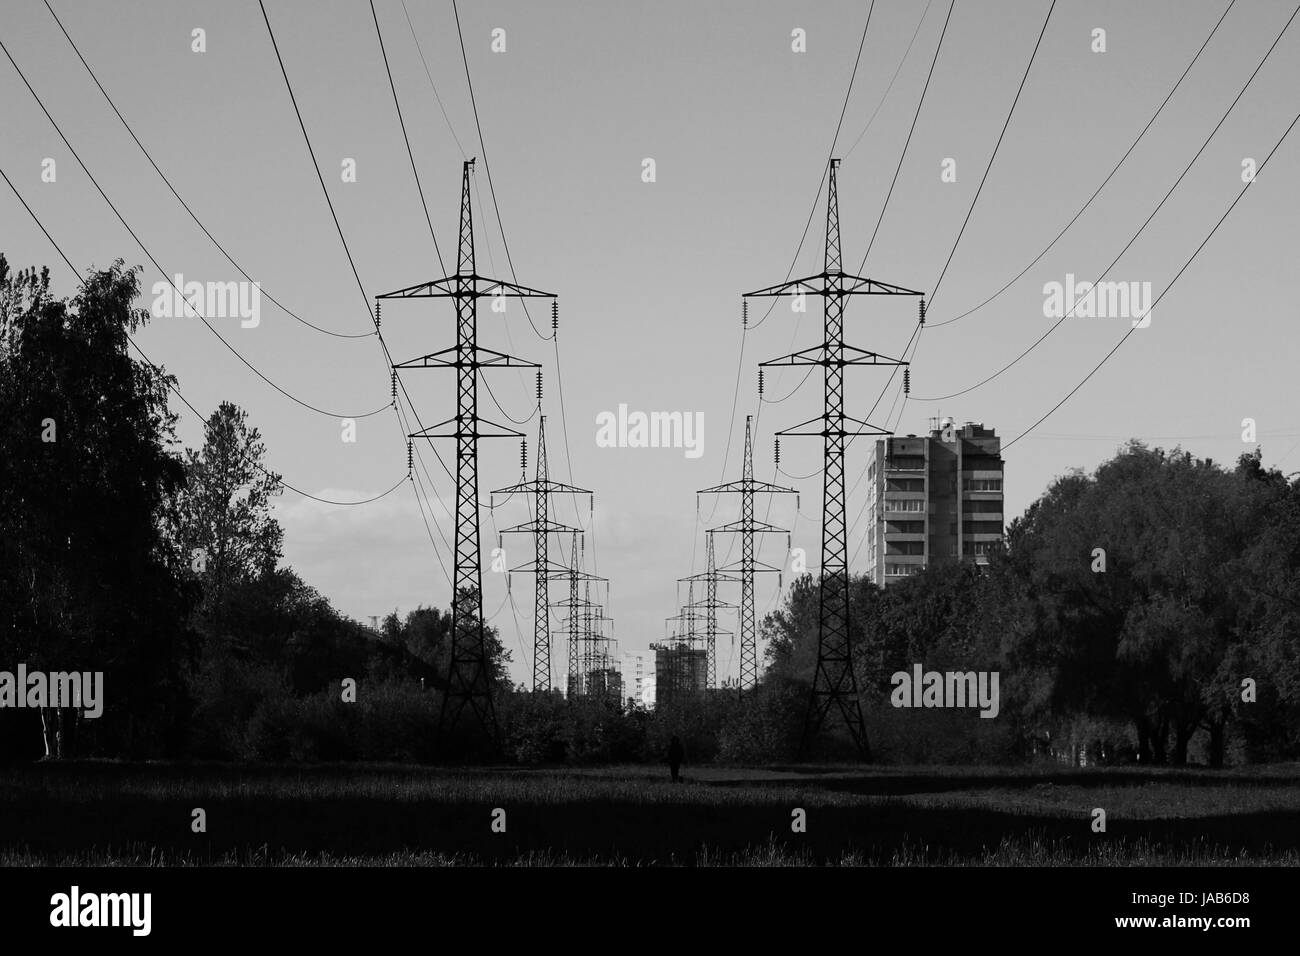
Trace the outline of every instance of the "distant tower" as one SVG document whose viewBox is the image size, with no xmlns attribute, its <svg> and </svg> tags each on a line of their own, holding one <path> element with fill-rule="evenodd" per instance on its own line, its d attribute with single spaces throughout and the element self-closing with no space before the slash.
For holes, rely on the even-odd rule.
<svg viewBox="0 0 1300 956">
<path fill-rule="evenodd" d="M 704 572 L 691 575 L 680 580 L 691 582 L 702 582 L 705 588 L 706 596 L 702 601 L 689 604 L 693 610 L 703 614 L 707 657 L 707 688 L 717 688 L 716 655 L 717 637 L 723 635 L 734 637 L 734 632 L 718 628 L 717 610 L 722 609 L 733 609 L 737 606 L 718 599 L 718 583 L 741 583 L 743 578 L 719 571 L 716 566 L 714 537 L 712 533 L 706 533 L 706 568 Z"/>
<path fill-rule="evenodd" d="M 758 561 L 755 536 L 768 533 L 789 533 L 786 529 L 755 519 L 754 498 L 756 493 L 777 494 L 798 494 L 794 489 L 754 480 L 753 473 L 752 435 L 752 416 L 747 416 L 741 479 L 702 489 L 699 494 L 738 493 L 741 497 L 741 515 L 739 520 L 710 529 L 710 533 L 738 533 L 741 541 L 741 559 L 721 569 L 725 572 L 738 571 L 742 586 L 739 619 L 741 642 L 740 678 L 739 687 L 742 692 L 752 689 L 757 682 L 758 671 L 757 664 L 754 583 L 754 575 L 759 572 L 781 572 L 781 568 Z"/>
<path fill-rule="evenodd" d="M 549 520 L 551 496 L 556 493 L 582 494 L 592 496 L 590 491 L 549 479 L 545 434 L 546 416 L 541 415 L 539 420 L 535 479 L 492 491 L 492 495 L 522 493 L 531 493 L 534 504 L 534 515 L 531 521 L 503 529 L 501 533 L 530 533 L 534 540 L 534 558 L 532 562 L 509 570 L 531 572 L 535 575 L 535 599 L 533 691 L 548 692 L 551 688 L 551 646 L 549 622 L 549 581 L 563 579 L 569 570 L 564 566 L 549 560 L 549 541 L 551 533 L 579 533 L 580 529 Z"/>
</svg>

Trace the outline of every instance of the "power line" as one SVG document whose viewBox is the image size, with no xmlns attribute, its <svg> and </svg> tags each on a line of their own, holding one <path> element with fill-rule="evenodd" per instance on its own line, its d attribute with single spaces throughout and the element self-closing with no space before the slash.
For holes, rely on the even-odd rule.
<svg viewBox="0 0 1300 956">
<path fill-rule="evenodd" d="M 377 339 L 386 361 L 387 371 L 395 364 L 381 331 L 377 313 L 372 310 L 369 297 L 366 292 L 322 174 L 291 83 L 263 2 L 259 0 L 259 4 L 278 63 L 306 146 L 341 243 L 352 270 L 357 287 L 363 298 L 367 312 L 375 326 Z M 403 380 L 397 376 L 396 383 L 407 403 L 421 431 L 425 429 Z M 415 460 L 424 471 L 431 487 L 435 487 L 419 446 L 408 440 L 407 447 L 414 452 Z M 404 436 L 413 432 L 401 412 L 400 404 L 394 402 L 393 406 Z M 417 497 L 422 492 L 426 499 L 432 497 L 419 479 L 419 474 L 413 470 L 414 487 L 418 486 Z M 454 478 L 436 448 L 432 448 L 436 460 L 448 476 Z M 446 539 L 435 521 L 434 525 L 446 545 Z M 451 585 L 451 580 L 443 565 L 444 574 Z M 442 561 L 439 553 L 440 566 Z"/>
<path fill-rule="evenodd" d="M 108 93 L 55 12 L 48 0 L 44 0 L 47 8 L 84 67 L 125 129 L 171 192 L 201 230 L 238 272 L 249 282 L 256 282 L 213 235 L 175 188 L 131 127 Z M 316 331 L 329 336 L 345 339 L 365 338 L 375 333 L 369 332 L 351 334 L 335 332 L 318 326 L 295 313 L 277 299 L 258 283 L 260 293 L 293 319 Z"/>
<path fill-rule="evenodd" d="M 439 95 L 421 45 L 411 19 L 405 0 L 402 0 L 402 6 L 409 29 L 422 63 L 431 88 L 448 129 L 452 136 L 463 159 L 468 157 L 452 125 L 442 100 Z"/>
<path fill-rule="evenodd" d="M 197 217 L 189 206 L 179 194 L 170 181 L 162 171 L 139 139 L 116 106 L 116 105 L 101 84 L 97 76 L 91 68 L 70 36 L 57 16 L 57 15 L 51 6 L 49 9 L 51 14 L 62 31 L 79 58 L 88 71 L 108 103 L 133 139 L 137 144 L 146 157 L 172 192 L 173 194 L 195 221 L 208 237 L 234 267 L 244 275 L 249 281 L 253 281 L 246 271 L 236 262 L 230 254 L 216 239 Z M 267 294 L 268 298 L 288 314 L 303 323 L 317 330 L 337 337 L 348 338 L 356 338 L 367 337 L 371 334 L 377 334 L 378 330 L 374 333 L 365 333 L 357 335 L 346 335 L 339 333 L 333 333 L 314 325 L 298 316 L 277 300 L 268 293 Z M 302 491 L 295 487 L 286 484 L 290 489 L 306 497 L 312 498 L 315 500 L 330 504 L 339 505 L 347 505 L 357 503 L 366 503 L 364 502 L 345 502 L 321 498 L 318 496 L 314 496 Z M 430 542 L 434 545 L 436 554 L 441 565 L 441 554 L 437 552 L 437 547 L 436 542 L 433 541 L 432 533 L 430 531 Z M 395 409 L 398 411 L 399 423 L 400 424 L 401 417 L 400 410 L 394 405 Z M 268 380 L 268 383 L 271 384 L 284 394 L 285 394 L 282 389 L 280 389 Z M 351 417 L 355 418 L 360 417 L 369 417 L 367 416 L 336 416 L 339 417 Z M 426 530 L 428 530 L 428 522 L 425 518 Z M 423 506 L 421 506 L 421 514 L 424 515 Z M 417 492 L 417 503 L 419 500 L 419 496 Z M 444 568 L 444 576 L 446 576 L 445 566 Z M 144 354 L 141 350 L 141 354 L 144 358 Z M 404 432 L 410 430 L 404 428 Z M 423 466 L 423 460 L 421 457 L 421 463 Z M 119 219 L 123 219 L 122 218 L 119 213 Z M 89 177 L 89 170 L 86 170 Z M 136 351 L 140 351 L 138 346 Z M 103 191 L 101 190 L 101 195 L 103 195 Z M 425 492 L 427 498 L 428 497 L 427 492 Z M 444 537 L 444 546 L 446 543 Z M 47 112 L 47 118 L 49 115 L 47 110 Z M 107 196 L 103 197 L 107 200 Z M 265 376 L 261 376 L 265 380 Z M 418 474 L 414 477 L 418 478 Z M 448 576 L 448 580 L 450 583 L 450 579 Z M 52 117 L 50 122 L 53 122 Z M 129 226 L 127 231 L 130 231 Z M 139 242 L 138 237 L 136 242 Z M 157 266 L 156 261 L 154 266 Z M 378 500 L 376 499 L 368 499 L 371 500 Z M 49 5 L 47 1 L 47 8 Z M 29 88 L 30 90 L 30 84 L 28 84 Z M 68 144 L 70 149 L 72 147 Z M 381 410 L 380 408 L 376 413 Z M 65 137 L 65 143 L 67 142 Z M 381 339 L 381 345 L 382 343 L 382 337 Z M 242 356 L 238 356 L 242 359 Z M 245 364 L 249 364 L 246 361 Z M 301 401 L 299 404 L 303 404 Z M 312 410 L 318 410 L 313 408 Z M 330 417 L 336 417 L 335 415 Z M 12 63 L 12 56 L 11 58 L 10 57 Z M 79 156 L 78 159 L 80 163 Z M 93 182 L 93 177 L 91 177 Z M 112 205 L 110 201 L 110 206 Z M 125 225 L 124 220 L 123 223 Z M 444 469 L 445 471 L 445 464 Z"/>
<path fill-rule="evenodd" d="M 890 201 L 921 111 L 933 75 L 956 0 L 950 0 L 950 4 L 927 75 L 908 134 L 878 219 L 858 270 L 858 274 L 863 274 L 866 262 L 879 230 Z"/>
<path fill-rule="evenodd" d="M 441 270 L 445 274 L 446 270 L 431 219 L 427 203 L 418 173 L 386 51 L 380 26 L 374 4 L 374 0 L 370 0 L 370 7 L 385 69 L 396 110 L 402 134 L 421 201 L 421 205 L 435 249 Z"/>
<path fill-rule="evenodd" d="M 479 114 L 456 0 L 452 0 L 453 11 L 470 100 L 495 216 L 512 281 L 518 281 L 504 228 L 496 195 Z M 569 483 L 573 482 L 573 468 L 567 426 L 567 413 L 564 406 L 564 392 L 558 344 L 558 325 L 549 336 L 541 333 L 532 319 L 526 301 L 520 300 L 525 315 L 535 334 L 542 340 L 552 340 L 555 352 L 557 385 L 561 408 L 561 428 Z M 590 529 L 593 557 L 593 568 L 599 568 L 594 524 L 594 520 Z M 576 514 L 578 509 L 575 497 L 572 503 Z"/>
<path fill-rule="evenodd" d="M 351 506 L 367 504 L 382 499 L 391 493 L 405 481 L 405 476 L 384 492 L 363 500 L 353 501 L 341 501 L 325 498 L 303 491 L 257 462 L 249 462 L 258 470 L 262 472 L 278 484 L 304 497 L 326 504 L 340 506 Z M 80 270 L 70 259 L 11 181 L 4 170 L 0 167 L 0 175 L 48 241 L 78 280 L 78 284 L 84 286 L 87 279 Z M 202 422 L 207 419 L 184 395 L 175 384 L 174 377 L 167 374 L 150 359 L 130 334 L 126 333 L 127 340 L 145 362 L 159 377 L 185 406 Z"/>
<path fill-rule="evenodd" d="M 421 201 L 421 207 L 424 212 L 430 235 L 434 245 L 440 267 L 445 275 L 446 269 L 437 241 L 436 234 L 431 219 L 417 166 L 415 162 L 400 103 L 395 86 L 373 0 L 371 0 L 370 5 L 385 69 L 406 148 L 408 153 L 414 178 Z M 493 392 L 488 381 L 484 379 L 484 383 L 493 402 L 501 413 L 514 424 L 525 424 L 533 418 L 536 412 L 521 420 L 513 417 L 506 411 Z M 488 245 L 489 258 L 491 260 L 490 245 Z M 412 36 L 414 31 L 412 26 Z M 432 76 L 430 82 L 432 86 Z M 434 90 L 436 96 L 436 86 Z M 507 326 L 507 336 L 509 331 Z M 421 50 L 421 59 L 423 55 Z M 450 120 L 448 124 L 450 129 Z"/>
<path fill-rule="evenodd" d="M 891 92 L 899 74 L 911 51 L 930 8 L 934 0 L 928 0 L 917 22 L 917 25 L 907 46 L 885 90 L 863 129 L 853 143 L 845 153 L 843 159 L 847 160 L 851 155 L 873 124 L 881 108 Z"/>
<path fill-rule="evenodd" d="M 488 380 L 484 377 L 483 382 L 493 403 L 501 414 L 509 420 L 512 424 L 521 425 L 526 424 L 536 417 L 540 410 L 540 405 L 534 405 L 532 413 L 522 419 L 518 419 L 510 415 L 505 409 L 497 398 L 492 390 Z"/>
<path fill-rule="evenodd" d="M 342 246 L 351 268 L 358 289 L 363 298 L 367 312 L 376 328 L 376 337 L 384 354 L 388 370 L 394 363 L 366 292 L 322 174 L 291 83 L 263 2 L 258 1 L 287 91 L 315 172 Z M 420 428 L 424 427 L 404 382 L 398 377 L 398 384 Z M 454 478 L 436 449 L 432 449 L 440 465 L 448 476 Z M 417 459 L 423 460 L 418 444 L 414 449 Z"/>
<path fill-rule="evenodd" d="M 859 274 L 863 272 L 872 246 L 878 233 L 894 189 L 912 137 L 915 130 L 943 43 L 946 32 L 955 4 L 955 0 L 950 0 L 950 6 L 943 25 L 927 75 L 905 142 L 888 191 L 867 249 L 858 270 Z M 876 408 L 891 385 L 898 370 L 898 366 L 891 370 L 890 375 L 875 402 L 865 418 L 870 419 Z M 808 480 L 822 473 L 825 469 L 819 468 L 805 476 L 799 476 L 793 475 L 777 466 L 777 471 L 793 480 Z M 906 356 L 907 349 L 918 334 L 920 328 L 918 324 L 904 349 L 904 356 Z M 856 436 L 849 436 L 845 446 L 845 451 L 849 448 Z M 860 483 L 861 475 L 855 483 L 854 488 Z M 811 222 L 811 213 L 808 221 Z M 787 282 L 790 277 L 787 273 Z"/>
<path fill-rule="evenodd" d="M 1236 0 L 1230 0 L 1227 7 L 1180 76 L 1141 131 L 1096 189 L 1074 215 L 1048 244 L 1019 272 L 994 293 L 975 306 L 946 321 L 930 323 L 933 328 L 946 326 L 970 315 L 986 306 L 999 297 L 1021 278 L 1050 251 L 1088 208 L 1116 174 L 1144 137 L 1194 66 L 1235 4 Z"/>
<path fill-rule="evenodd" d="M 264 374 L 250 362 L 222 336 L 193 303 L 189 303 L 180 289 L 126 220 L 100 184 L 66 136 L 28 80 L 26 75 L 18 65 L 1 39 L 0 47 L 63 142 L 106 203 L 152 264 L 211 333 L 241 362 L 264 382 L 285 397 L 304 408 L 327 417 L 338 419 L 362 419 L 378 414 L 388 407 L 388 403 L 366 413 L 343 414 L 327 411 L 303 400 L 284 389 Z"/>
<path fill-rule="evenodd" d="M 1300 113 L 1297 113 L 1287 128 L 1256 171 L 1256 176 L 1247 181 L 1204 239 L 1200 243 L 1157 298 L 1152 302 L 1151 309 L 1167 294 L 1226 219 L 1249 188 L 1257 178 L 1273 155 L 1300 120 Z M 1046 413 L 1013 439 L 1002 446 L 1004 450 L 1022 439 L 1049 417 L 1085 385 L 1100 368 L 1113 356 L 1129 337 L 1140 325 L 1133 323 L 1116 344 L 1087 375 Z"/>
<path fill-rule="evenodd" d="M 456 1 L 452 0 L 453 8 L 473 113 L 493 205 L 494 211 L 511 275 L 512 282 L 518 282 L 503 225 L 496 196 L 479 115 L 477 108 Z M 525 302 L 523 306 L 526 316 L 535 333 L 540 338 L 544 340 L 550 338 L 539 331 L 531 318 Z"/>
<path fill-rule="evenodd" d="M 993 165 L 1028 78 L 1056 4 L 1057 0 L 1052 0 L 1041 30 L 992 153 L 968 210 L 939 276 L 931 290 L 929 299 L 932 306 L 958 246 L 963 236 Z"/>
<path fill-rule="evenodd" d="M 1038 37 L 990 157 L 963 221 L 939 275 L 931 290 L 929 299 L 931 307 L 968 225 L 1001 146 L 1040 48 L 1056 4 L 1056 0 L 1052 0 Z M 886 418 L 886 429 L 891 431 L 900 423 L 908 402 L 908 393 L 906 389 L 901 392 L 902 400 L 897 421 L 892 427 L 889 422 L 893 412 L 893 404 Z M 908 356 L 905 348 L 905 357 L 909 362 L 914 361 L 925 326 L 919 323 L 913 337 L 912 354 Z M 895 367 L 884 387 L 887 391 L 896 373 Z M 898 395 L 895 395 L 894 404 L 898 404 Z"/>
<path fill-rule="evenodd" d="M 1179 185 L 1240 101 L 1300 11 L 1300 4 L 1293 12 L 1249 77 L 1187 165 L 1142 224 L 1093 284 L 1093 291 L 1145 230 Z M 999 377 L 1022 360 L 1068 319 L 1082 302 L 1092 296 L 1091 292 L 1055 322 L 1026 349 L 1010 362 L 994 373 L 974 385 L 950 394 L 929 398 L 919 397 L 913 400 L 928 402 L 942 401 L 969 393 Z"/>
<path fill-rule="evenodd" d="M 373 322 L 374 314 L 360 278 L 358 270 L 345 238 L 317 160 L 283 60 L 265 8 L 263 0 L 258 0 L 260 9 L 264 18 L 275 55 L 285 82 L 292 105 L 313 163 L 313 168 L 317 176 L 357 285 L 365 303 L 367 311 Z"/>
<path fill-rule="evenodd" d="M 874 9 L 874 0 L 871 1 L 864 25 L 849 82 L 847 87 L 826 163 L 823 167 L 822 176 L 801 236 L 785 278 L 787 282 L 794 271 L 811 226 L 830 166 L 830 157 L 834 154 L 854 85 Z M 728 430 L 720 481 L 725 478 L 736 421 L 737 400 L 743 366 L 744 347 L 748 331 L 760 327 L 771 314 L 778 302 L 775 298 L 762 317 L 750 327 L 747 318 L 747 307 L 743 325 L 731 414 Z M 692 532 L 692 550 L 691 571 L 695 571 L 700 520 L 697 509 L 696 524 Z M 802 315 L 792 331 L 791 350 L 797 337 Z M 764 404 L 760 401 L 754 416 L 756 428 Z M 705 523 L 711 521 L 718 504 L 716 498 Z M 769 498 L 769 515 L 771 503 Z"/>
</svg>

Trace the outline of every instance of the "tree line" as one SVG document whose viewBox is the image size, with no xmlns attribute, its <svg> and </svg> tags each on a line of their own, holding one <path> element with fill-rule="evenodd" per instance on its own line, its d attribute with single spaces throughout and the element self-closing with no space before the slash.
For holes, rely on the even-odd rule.
<svg viewBox="0 0 1300 956">
<path fill-rule="evenodd" d="M 149 318 L 139 307 L 139 271 L 114 262 L 65 300 L 51 294 L 46 270 L 12 270 L 0 254 L 0 670 L 104 671 L 106 707 L 98 720 L 69 707 L 0 710 L 0 758 L 25 759 L 96 756 L 258 760 L 438 760 L 438 724 L 450 657 L 450 613 L 434 606 L 389 615 L 377 629 L 347 618 L 282 562 L 283 532 L 272 511 L 282 485 L 266 464 L 266 445 L 242 408 L 224 401 L 207 418 L 200 448 L 180 448 L 167 398 L 175 379 L 131 353 L 129 339 Z M 1300 750 L 1300 481 L 1264 466 L 1258 448 L 1230 466 L 1132 442 L 1094 471 L 1060 476 L 1008 529 L 1005 544 L 982 566 L 942 563 L 882 589 L 860 576 L 851 580 L 850 625 L 861 701 L 876 758 L 907 763 L 999 763 L 1046 757 L 1092 763 L 1209 764 L 1296 759 Z M 758 688 L 744 696 L 723 689 L 649 713 L 627 701 L 572 701 L 510 685 L 510 656 L 495 629 L 487 628 L 495 700 L 505 758 L 524 763 L 657 761 L 674 734 L 685 742 L 688 761 L 773 762 L 798 754 L 817 649 L 818 581 L 798 577 L 761 627 L 766 665 Z M 924 671 L 997 674 L 1000 704 L 991 720 L 971 709 L 898 707 L 896 674 Z M 819 743 L 821 756 L 848 756 L 847 742 L 832 726 Z M 358 684 L 351 700 L 341 690 L 345 677 Z"/>
</svg>

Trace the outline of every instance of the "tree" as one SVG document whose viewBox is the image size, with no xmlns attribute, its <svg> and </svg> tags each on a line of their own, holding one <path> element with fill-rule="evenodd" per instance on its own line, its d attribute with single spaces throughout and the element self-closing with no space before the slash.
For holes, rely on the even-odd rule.
<svg viewBox="0 0 1300 956">
<path fill-rule="evenodd" d="M 1185 764 L 1190 741 L 1201 727 L 1210 733 L 1210 763 L 1222 764 L 1225 727 L 1231 712 L 1231 691 L 1250 627 L 1251 584 L 1247 559 L 1252 543 L 1264 529 L 1265 499 L 1239 469 L 1235 474 L 1177 449 L 1169 453 L 1134 441 L 1090 476 L 1075 473 L 1059 480 L 1009 529 L 1009 570 L 1019 578 L 1025 611 L 1034 626 L 1019 631 L 1011 656 L 1019 668 L 1037 671 L 1050 687 L 1045 703 L 1052 713 L 1126 717 L 1133 722 L 1140 759 Z"/>
<path fill-rule="evenodd" d="M 71 301 L 50 294 L 48 270 L 12 272 L 0 254 L 0 656 L 26 664 L 30 670 L 104 672 L 104 717 L 82 724 L 80 710 L 46 708 L 39 713 L 44 754 L 53 758 L 70 755 L 78 729 L 91 730 L 102 748 L 119 747 L 133 753 L 175 749 L 189 712 L 177 664 L 192 650 L 186 620 L 191 600 L 162 543 L 159 519 L 163 503 L 185 480 L 180 461 L 168 450 L 174 439 L 174 417 L 167 408 L 167 391 L 173 380 L 159 369 L 129 356 L 129 336 L 147 321 L 147 312 L 132 307 L 139 294 L 139 269 L 124 269 L 121 261 L 91 275 Z M 26 711 L 5 718 L 22 722 Z"/>
<path fill-rule="evenodd" d="M 186 483 L 173 495 L 168 508 L 168 531 L 179 560 L 188 565 L 204 589 L 200 617 L 203 630 L 213 637 L 225 638 L 233 590 L 274 571 L 281 554 L 283 530 L 271 513 L 271 501 L 281 492 L 280 479 L 263 465 L 266 450 L 258 429 L 248 426 L 246 412 L 231 402 L 223 402 L 205 423 L 205 441 L 201 450 L 186 449 Z"/>
<path fill-rule="evenodd" d="M 1262 467 L 1260 449 L 1240 457 L 1236 473 L 1256 504 L 1257 517 L 1250 540 L 1235 569 L 1243 594 L 1244 640 L 1224 666 L 1217 682 L 1219 704 L 1243 725 L 1248 757 L 1295 759 L 1300 755 L 1300 622 L 1300 478 Z M 1257 683 L 1256 700 L 1249 703 L 1242 700 L 1242 683 L 1247 677 Z"/>
<path fill-rule="evenodd" d="M 409 612 L 403 621 L 394 613 L 385 618 L 382 631 L 386 642 L 404 649 L 414 659 L 422 663 L 418 676 L 424 677 L 429 688 L 446 689 L 450 672 L 452 615 L 437 608 L 421 606 Z M 484 628 L 487 651 L 490 683 L 494 692 L 510 690 L 509 672 L 510 652 L 505 649 L 495 628 L 485 624 Z"/>
</svg>

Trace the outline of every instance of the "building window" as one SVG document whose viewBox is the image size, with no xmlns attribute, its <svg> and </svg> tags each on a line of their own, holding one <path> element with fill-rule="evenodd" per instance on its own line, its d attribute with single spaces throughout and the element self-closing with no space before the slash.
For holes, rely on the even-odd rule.
<svg viewBox="0 0 1300 956">
<path fill-rule="evenodd" d="M 982 492 L 997 491 L 1002 491 L 1002 479 L 964 479 L 964 491 L 978 491 Z"/>
<path fill-rule="evenodd" d="M 924 534 L 924 521 L 900 521 L 890 520 L 886 526 L 886 534 Z"/>
<path fill-rule="evenodd" d="M 924 460 L 923 456 L 915 455 L 901 455 L 895 454 L 890 461 L 890 468 L 893 470 L 924 470 Z"/>
<path fill-rule="evenodd" d="M 901 492 L 924 492 L 925 488 L 925 482 L 923 478 L 894 478 L 892 477 L 887 479 L 887 490 Z"/>
<path fill-rule="evenodd" d="M 993 552 L 1000 544 L 1000 542 L 988 541 L 981 541 L 977 542 L 966 542 L 964 546 L 965 555 L 978 556 L 985 556 Z"/>
<path fill-rule="evenodd" d="M 887 563 L 885 566 L 885 575 L 891 577 L 897 577 L 910 576 L 919 573 L 922 569 L 921 565 L 909 564 L 899 564 Z"/>
<path fill-rule="evenodd" d="M 925 502 L 922 500 L 886 500 L 885 507 L 885 511 L 900 512 L 924 513 L 925 509 Z"/>
<path fill-rule="evenodd" d="M 924 555 L 924 541 L 886 541 L 886 554 L 891 555 Z"/>
</svg>

